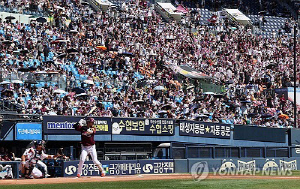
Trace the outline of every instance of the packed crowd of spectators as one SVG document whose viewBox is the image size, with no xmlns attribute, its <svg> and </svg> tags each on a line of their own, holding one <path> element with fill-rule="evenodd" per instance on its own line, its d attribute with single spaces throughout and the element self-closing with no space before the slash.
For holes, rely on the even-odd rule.
<svg viewBox="0 0 300 189">
<path fill-rule="evenodd" d="M 232 27 L 229 23 L 225 23 L 218 28 L 217 32 L 211 32 L 211 27 L 198 25 L 194 32 L 179 23 L 173 21 L 167 23 L 146 3 L 135 1 L 124 3 L 120 10 L 110 9 L 106 12 L 96 12 L 86 5 L 82 5 L 79 1 L 63 0 L 59 1 L 51 1 L 53 18 L 50 22 L 44 23 L 34 22 L 28 25 L 1 20 L 0 25 L 1 56 L 0 71 L 4 78 L 12 73 L 25 74 L 17 71 L 21 68 L 31 67 L 36 72 L 55 72 L 64 77 L 67 84 L 66 92 L 58 91 L 60 83 L 38 85 L 14 83 L 0 85 L 1 97 L 22 106 L 22 113 L 29 114 L 56 115 L 85 115 L 98 102 L 103 106 L 94 112 L 93 116 L 118 117 L 160 117 L 180 119 L 200 120 L 210 122 L 221 122 L 231 124 L 249 124 L 273 127 L 287 127 L 293 125 L 293 103 L 285 96 L 279 95 L 274 92 L 275 88 L 291 87 L 293 79 L 293 43 L 292 39 L 284 35 L 273 38 L 264 38 L 252 34 L 251 30 L 239 25 Z M 176 70 L 178 65 L 187 65 L 207 75 L 213 85 L 223 85 L 225 89 L 223 94 L 204 93 L 199 86 L 200 81 L 180 77 Z M 34 1 L 46 4 L 50 1 Z M 26 51 L 26 53 L 14 53 L 17 51 Z M 9 39 L 13 43 L 3 43 Z M 299 73 L 296 81 L 299 83 Z"/>
</svg>

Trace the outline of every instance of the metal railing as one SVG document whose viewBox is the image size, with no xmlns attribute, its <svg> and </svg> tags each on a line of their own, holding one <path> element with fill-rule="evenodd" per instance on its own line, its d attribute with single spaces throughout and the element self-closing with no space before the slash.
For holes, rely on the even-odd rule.
<svg viewBox="0 0 300 189">
<path fill-rule="evenodd" d="M 107 160 L 132 160 L 143 159 L 147 159 L 151 158 L 151 153 L 143 152 L 116 152 L 114 153 L 110 152 L 112 153 L 107 153 L 104 155 L 104 159 Z"/>
<path fill-rule="evenodd" d="M 42 115 L 38 114 L 21 114 L 17 112 L 11 111 L 0 111 L 0 116 L 2 117 L 3 121 L 11 121 L 16 122 L 16 123 L 20 121 L 25 122 L 38 122 L 42 121 Z"/>
<path fill-rule="evenodd" d="M 14 103 L 9 100 L 5 99 L 1 99 L 0 102 L 0 111 L 9 111 L 10 113 L 15 112 L 16 112 L 21 109 L 23 108 L 21 107 L 17 104 Z"/>
</svg>

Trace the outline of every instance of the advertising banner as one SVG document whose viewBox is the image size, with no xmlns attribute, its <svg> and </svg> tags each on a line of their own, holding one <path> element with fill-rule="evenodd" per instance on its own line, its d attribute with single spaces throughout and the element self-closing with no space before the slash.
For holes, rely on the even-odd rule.
<svg viewBox="0 0 300 189">
<path fill-rule="evenodd" d="M 112 118 L 112 134 L 131 135 L 164 135 L 173 136 L 174 134 L 174 123 L 175 121 L 171 119 L 152 119 L 132 118 Z"/>
<path fill-rule="evenodd" d="M 42 140 L 42 124 L 40 123 L 17 123 L 15 126 L 15 140 Z"/>
<path fill-rule="evenodd" d="M 153 174 L 170 173 L 174 173 L 174 164 L 173 160 L 125 160 L 123 161 L 117 160 L 113 161 L 101 161 L 103 168 L 107 175 L 123 175 L 146 174 Z M 63 168 L 63 172 L 64 177 L 76 177 L 79 161 L 65 161 Z M 91 161 L 86 161 L 83 166 L 82 176 L 99 176 L 100 174 L 97 166 Z"/>
<path fill-rule="evenodd" d="M 299 166 L 298 165 L 299 159 L 293 158 L 288 158 L 284 159 L 280 158 L 269 159 L 263 158 L 242 158 L 238 159 L 214 159 L 216 160 L 208 159 L 188 159 L 189 172 L 192 172 L 192 176 L 194 176 L 193 173 L 200 174 L 202 172 L 195 172 L 201 169 L 203 170 L 207 170 L 215 175 L 225 176 L 228 175 L 232 176 L 235 175 L 240 175 L 253 176 L 257 175 L 282 176 L 290 176 L 294 173 L 292 171 L 298 170 Z M 202 175 L 197 175 L 200 176 Z"/>
<path fill-rule="evenodd" d="M 216 123 L 204 122 L 188 121 L 184 120 L 180 120 L 180 130 L 179 134 L 182 136 L 191 136 L 206 137 L 215 138 L 230 139 L 230 137 L 231 125 L 225 124 Z"/>
<path fill-rule="evenodd" d="M 142 174 L 159 174 L 170 173 L 174 173 L 174 161 L 172 160 L 139 160 L 140 165 L 142 169 Z"/>
<path fill-rule="evenodd" d="M 52 134 L 69 135 L 73 135 L 71 134 L 77 135 L 80 133 L 74 129 L 73 126 L 76 123 L 81 119 L 84 117 L 64 116 L 43 116 L 43 126 L 44 134 Z M 96 128 L 96 135 L 103 134 L 111 134 L 111 120 L 110 118 L 102 117 L 93 117 L 95 120 L 94 125 Z"/>
</svg>

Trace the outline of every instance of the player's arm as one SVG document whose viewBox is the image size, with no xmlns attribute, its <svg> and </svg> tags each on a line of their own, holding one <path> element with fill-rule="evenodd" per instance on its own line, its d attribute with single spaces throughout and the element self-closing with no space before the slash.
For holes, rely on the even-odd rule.
<svg viewBox="0 0 300 189">
<path fill-rule="evenodd" d="M 25 155 L 22 155 L 21 158 L 21 164 L 23 168 L 26 163 L 26 160 Z"/>
<path fill-rule="evenodd" d="M 89 127 L 87 131 L 91 134 L 94 133 L 95 135 L 96 131 L 96 128 L 94 127 L 90 127 L 90 129 Z M 91 131 L 91 132 L 90 133 L 90 131 Z"/>
<path fill-rule="evenodd" d="M 43 152 L 42 152 L 41 157 L 42 161 L 44 159 L 54 159 L 59 158 L 68 159 L 68 157 L 64 155 L 63 150 L 63 148 L 60 148 L 57 152 L 57 154 L 55 155 L 50 155 L 46 154 Z"/>
<path fill-rule="evenodd" d="M 66 156 L 54 155 L 47 155 L 47 159 L 55 159 L 59 157 L 61 157 L 65 159 L 68 158 Z"/>
<path fill-rule="evenodd" d="M 24 154 L 26 153 L 24 153 L 21 157 L 21 169 L 20 170 L 22 174 L 25 174 L 26 173 L 25 168 L 26 162 L 26 158 Z"/>
<path fill-rule="evenodd" d="M 24 162 L 25 162 L 25 156 L 23 154 L 21 157 L 21 161 Z"/>
<path fill-rule="evenodd" d="M 55 159 L 59 157 L 61 157 L 65 159 L 68 158 L 66 156 L 58 154 L 56 155 L 52 155 L 44 154 L 42 158 L 43 159 Z"/>
<path fill-rule="evenodd" d="M 73 127 L 74 128 L 76 129 L 74 130 L 81 131 L 81 129 L 85 124 L 86 126 L 86 120 L 84 119 L 80 119 L 80 121 L 74 124 Z"/>
<path fill-rule="evenodd" d="M 30 153 L 30 149 L 26 149 L 24 153 L 21 157 L 21 164 L 23 168 L 26 163 L 26 156 Z"/>
<path fill-rule="evenodd" d="M 93 131 L 94 129 L 94 132 L 96 132 L 96 128 L 94 124 L 90 127 Z"/>
<path fill-rule="evenodd" d="M 11 153 L 13 162 L 14 160 L 15 162 L 15 158 L 16 158 L 14 153 L 12 151 Z"/>
<path fill-rule="evenodd" d="M 92 128 L 94 133 L 96 133 L 96 127 L 95 129 L 94 124 Z"/>
</svg>

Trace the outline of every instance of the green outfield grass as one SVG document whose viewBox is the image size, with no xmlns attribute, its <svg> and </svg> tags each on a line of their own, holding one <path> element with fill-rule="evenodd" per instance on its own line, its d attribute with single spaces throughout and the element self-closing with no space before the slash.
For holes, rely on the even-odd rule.
<svg viewBox="0 0 300 189">
<path fill-rule="evenodd" d="M 185 189 L 238 189 L 291 189 L 300 189 L 300 180 L 279 180 L 271 179 L 267 180 L 263 179 L 251 179 L 249 180 L 205 180 L 198 182 L 191 180 L 167 180 L 139 181 L 117 182 L 110 182 L 88 183 L 83 183 L 61 184 L 56 184 L 34 185 L 18 185 L 0 186 L 1 188 L 6 189 L 31 189 L 35 188 L 40 189 L 98 189 L 119 188 L 138 189 L 146 189 L 155 188 L 160 189 L 164 188 Z"/>
</svg>

